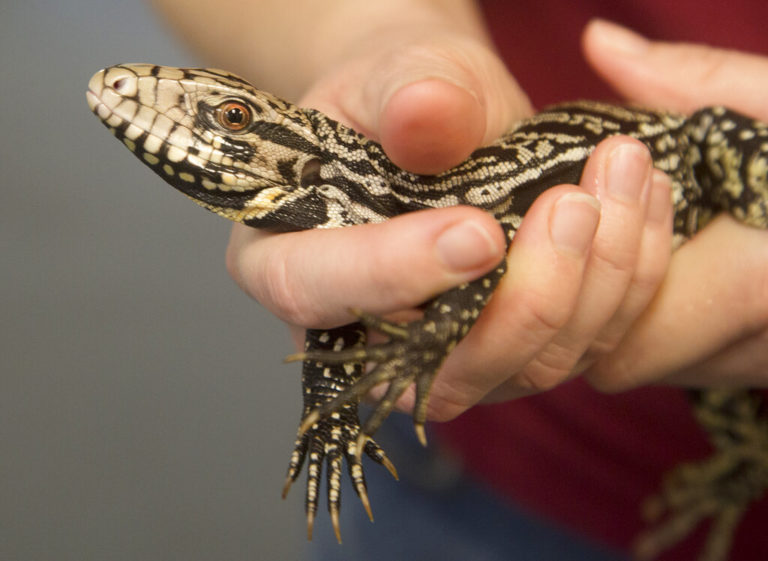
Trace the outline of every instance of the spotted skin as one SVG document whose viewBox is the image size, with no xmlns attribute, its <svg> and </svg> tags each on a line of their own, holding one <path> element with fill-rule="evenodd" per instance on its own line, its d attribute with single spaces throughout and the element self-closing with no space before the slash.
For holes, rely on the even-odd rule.
<svg viewBox="0 0 768 561">
<path fill-rule="evenodd" d="M 678 247 L 723 210 L 748 225 L 768 228 L 768 126 L 722 107 L 705 108 L 689 116 L 592 102 L 577 102 L 552 107 L 522 122 L 492 144 L 478 149 L 461 165 L 435 176 L 418 175 L 397 168 L 385 155 L 380 145 L 312 109 L 303 109 L 252 87 L 245 80 L 222 70 L 173 68 L 137 63 L 103 69 L 90 80 L 87 96 L 91 109 L 126 147 L 160 176 L 198 204 L 230 220 L 274 231 L 332 228 L 382 221 L 408 211 L 466 204 L 484 209 L 498 219 L 510 244 L 525 213 L 537 196 L 554 185 L 578 182 L 587 159 L 601 139 L 621 133 L 642 141 L 649 148 L 655 166 L 671 178 L 674 210 L 674 248 Z M 353 485 L 370 515 L 361 459 L 363 453 L 395 474 L 394 467 L 371 437 L 391 411 L 398 397 L 413 383 L 417 392 L 413 416 L 418 438 L 425 443 L 424 426 L 431 383 L 447 355 L 470 330 L 506 271 L 505 261 L 486 276 L 447 291 L 424 305 L 422 318 L 408 323 L 391 323 L 357 310 L 358 323 L 329 330 L 308 330 L 305 351 L 290 358 L 303 362 L 304 409 L 284 488 L 285 495 L 306 462 L 308 471 L 306 502 L 309 536 L 315 522 L 323 464 L 327 470 L 328 507 L 338 539 L 341 465 L 346 462 Z M 749 390 L 691 392 L 695 415 L 712 440 L 715 453 L 710 459 L 680 467 L 646 509 L 653 526 L 637 540 L 636 556 L 648 560 L 683 538 L 701 519 L 712 518 L 713 524 L 701 560 L 725 560 L 737 522 L 751 503 L 762 498 L 768 484 L 768 428 L 762 399 Z M 357 414 L 357 401 L 379 383 L 389 387 L 361 428 Z M 365 333 L 371 329 L 384 333 L 390 340 L 374 345 L 365 345 Z"/>
</svg>

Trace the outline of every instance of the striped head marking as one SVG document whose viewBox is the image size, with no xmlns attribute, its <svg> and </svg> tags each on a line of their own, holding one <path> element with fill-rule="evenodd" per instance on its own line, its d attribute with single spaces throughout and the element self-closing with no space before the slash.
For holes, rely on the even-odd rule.
<svg viewBox="0 0 768 561">
<path fill-rule="evenodd" d="M 255 89 L 241 78 L 224 71 L 209 69 L 183 69 L 144 64 L 123 64 L 101 70 L 92 77 L 88 86 L 87 98 L 90 108 L 125 146 L 166 181 L 204 207 L 230 220 L 278 230 L 310 229 L 327 221 L 326 205 L 317 191 L 320 174 L 320 152 L 315 134 L 305 111 L 273 96 Z"/>
</svg>

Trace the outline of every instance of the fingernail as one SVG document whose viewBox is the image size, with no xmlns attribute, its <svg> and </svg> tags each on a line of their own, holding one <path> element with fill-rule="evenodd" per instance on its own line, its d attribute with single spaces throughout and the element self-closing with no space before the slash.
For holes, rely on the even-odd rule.
<svg viewBox="0 0 768 561">
<path fill-rule="evenodd" d="M 652 170 L 650 156 L 647 149 L 636 144 L 622 144 L 615 148 L 609 155 L 607 159 L 605 176 L 606 188 L 611 197 L 622 202 L 633 204 L 639 201 L 644 190 L 649 183 L 650 175 Z"/>
<path fill-rule="evenodd" d="M 590 195 L 584 193 L 574 192 L 565 195 L 559 199 L 555 205 L 550 218 L 550 237 L 557 250 L 562 253 L 578 257 L 586 254 L 596 231 L 599 220 L 601 206 L 598 200 Z"/>
<path fill-rule="evenodd" d="M 379 113 L 381 114 L 394 96 L 411 88 L 418 89 L 427 88 L 436 83 L 444 83 L 456 88 L 465 93 L 479 105 L 481 104 L 480 97 L 475 89 L 455 75 L 457 73 L 438 67 L 434 68 L 428 73 L 418 66 L 407 72 L 399 73 L 386 83 L 379 96 Z"/>
<path fill-rule="evenodd" d="M 649 197 L 647 216 L 649 221 L 658 224 L 662 224 L 666 222 L 671 210 L 671 187 L 669 178 L 660 171 L 654 171 L 652 179 L 652 185 Z"/>
<path fill-rule="evenodd" d="M 467 220 L 452 226 L 443 232 L 437 240 L 436 245 L 438 253 L 443 262 L 453 271 L 468 271 L 487 264 L 492 259 L 502 259 L 503 250 L 482 226 L 471 220 Z"/>
<path fill-rule="evenodd" d="M 627 55 L 636 56 L 644 53 L 647 49 L 649 45 L 649 41 L 644 37 L 622 26 L 606 20 L 595 20 L 590 24 L 604 48 L 610 49 L 615 52 Z"/>
</svg>

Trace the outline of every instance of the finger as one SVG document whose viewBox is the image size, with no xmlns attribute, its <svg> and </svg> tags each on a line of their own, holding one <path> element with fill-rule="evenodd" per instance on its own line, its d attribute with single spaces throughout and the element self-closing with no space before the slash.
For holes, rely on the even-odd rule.
<svg viewBox="0 0 768 561">
<path fill-rule="evenodd" d="M 453 167 L 465 159 L 478 145 L 495 141 L 514 121 L 531 114 L 531 108 L 527 98 L 495 54 L 480 41 L 451 34 L 433 35 L 429 39 L 413 38 L 402 39 L 359 57 L 320 81 L 307 94 L 301 102 L 323 111 L 373 139 L 381 142 L 391 159 L 399 166 L 417 173 L 435 173 Z"/>
<path fill-rule="evenodd" d="M 413 307 L 452 287 L 480 276 L 494 267 L 503 259 L 506 247 L 503 232 L 490 214 L 472 207 L 455 207 L 407 214 L 379 224 L 371 224 L 335 230 L 316 230 L 274 235 L 243 227 L 233 229 L 227 260 L 230 273 L 244 290 L 286 322 L 306 327 L 323 328 L 349 322 L 353 319 L 348 310 L 356 307 L 375 314 L 383 314 Z"/>
<path fill-rule="evenodd" d="M 592 366 L 584 373 L 591 382 L 602 391 L 621 391 L 644 384 L 664 381 L 666 376 L 689 369 L 740 341 L 764 330 L 768 315 L 768 231 L 745 227 L 726 215 L 717 218 L 676 252 L 664 281 L 652 302 L 615 351 Z M 740 384 L 737 371 L 725 378 L 735 385 Z M 702 375 L 699 381 L 706 384 L 707 377 Z"/>
<path fill-rule="evenodd" d="M 754 55 L 690 44 L 653 42 L 623 27 L 601 20 L 594 20 L 586 27 L 583 38 L 583 45 L 586 58 L 598 73 L 627 99 L 651 106 L 662 104 L 666 108 L 688 113 L 706 105 L 725 105 L 757 118 L 768 119 L 768 107 L 764 99 L 764 93 L 768 87 L 768 59 Z"/>
<path fill-rule="evenodd" d="M 390 159 L 402 168 L 425 174 L 436 174 L 461 162 L 482 142 L 485 131 L 485 118 L 483 106 L 473 92 L 468 89 L 441 80 L 429 79 L 409 84 L 396 91 L 387 102 L 380 117 L 380 139 Z"/>
<path fill-rule="evenodd" d="M 687 387 L 722 387 L 724 380 L 731 380 L 732 385 L 742 387 L 764 388 L 768 384 L 766 369 L 768 362 L 768 328 L 755 334 L 742 339 L 709 357 L 675 373 L 665 379 L 666 383 L 681 385 Z"/>
<path fill-rule="evenodd" d="M 436 380 L 430 398 L 428 417 L 438 420 L 452 418 L 480 400 L 515 372 L 531 361 L 569 320 L 577 304 L 590 247 L 600 219 L 599 201 L 576 186 L 559 186 L 549 190 L 539 197 L 527 213 L 515 237 L 508 256 L 508 271 L 475 326 L 448 358 Z M 507 387 L 517 396 L 530 392 L 533 384 L 515 378 Z M 400 403 L 406 410 L 410 403 L 405 401 Z M 514 352 L 510 351 L 510 341 L 514 341 Z"/>
<path fill-rule="evenodd" d="M 614 349 L 634 322 L 646 308 L 661 284 L 670 262 L 672 243 L 672 222 L 673 216 L 671 200 L 671 183 L 667 175 L 660 171 L 654 170 L 648 206 L 648 210 L 640 244 L 640 251 L 635 270 L 625 297 L 618 310 L 590 345 L 587 358 L 589 362 Z"/>
<path fill-rule="evenodd" d="M 594 190 L 602 205 L 600 224 L 592 246 L 578 302 L 573 315 L 548 346 L 520 373 L 540 390 L 550 388 L 568 378 L 575 365 L 601 330 L 618 311 L 626 295 L 637 266 L 651 185 L 652 171 L 650 154 L 643 144 L 636 140 L 616 136 L 601 142 L 589 160 L 583 174 L 581 183 L 585 188 Z"/>
</svg>

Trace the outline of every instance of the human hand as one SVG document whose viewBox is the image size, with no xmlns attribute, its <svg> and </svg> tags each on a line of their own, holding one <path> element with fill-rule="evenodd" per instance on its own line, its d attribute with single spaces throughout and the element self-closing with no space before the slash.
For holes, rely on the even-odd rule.
<svg viewBox="0 0 768 561">
<path fill-rule="evenodd" d="M 567 378 L 586 351 L 594 357 L 613 348 L 652 296 L 666 269 L 671 241 L 669 186 L 662 174 L 652 172 L 647 151 L 631 140 L 613 137 L 601 146 L 590 160 L 580 187 L 563 186 L 549 190 L 530 209 L 508 256 L 510 271 L 469 336 L 455 349 L 436 378 L 430 398 L 429 418 L 450 419 L 479 401 L 505 399 L 550 388 Z M 245 290 L 290 324 L 305 327 L 327 327 L 352 321 L 346 310 L 354 306 L 376 314 L 401 314 L 451 287 L 480 276 L 494 267 L 503 256 L 504 242 L 500 228 L 488 214 L 472 208 L 452 208 L 409 214 L 384 223 L 334 231 L 310 231 L 276 236 L 237 226 L 227 255 L 230 272 Z M 312 87 L 303 101 L 381 141 L 391 158 L 404 168 L 422 172 L 435 172 L 460 162 L 480 143 L 490 141 L 529 110 L 526 99 L 482 40 L 440 32 L 431 36 L 421 28 L 418 36 L 372 45 L 338 66 Z M 414 393 L 408 392 L 398 405 L 406 410 L 411 407 Z M 634 192 L 619 191 L 620 186 L 633 186 Z"/>
<path fill-rule="evenodd" d="M 667 276 L 656 297 L 615 351 L 601 358 L 584 373 L 597 388 L 608 391 L 618 391 L 649 383 L 668 383 L 692 386 L 743 386 L 766 387 L 768 383 L 768 231 L 747 227 L 726 216 L 720 216 L 674 254 Z M 768 122 L 768 106 L 765 102 L 765 92 L 768 87 L 768 58 L 701 46 L 650 42 L 622 28 L 603 22 L 593 22 L 584 34 L 585 53 L 595 69 L 621 93 L 633 102 L 686 112 L 708 105 L 722 105 Z"/>
</svg>

